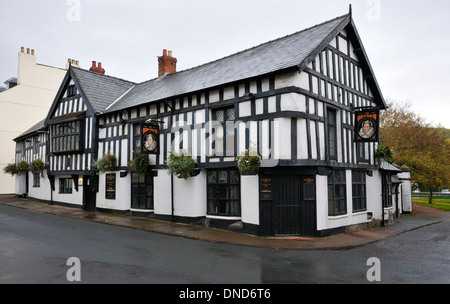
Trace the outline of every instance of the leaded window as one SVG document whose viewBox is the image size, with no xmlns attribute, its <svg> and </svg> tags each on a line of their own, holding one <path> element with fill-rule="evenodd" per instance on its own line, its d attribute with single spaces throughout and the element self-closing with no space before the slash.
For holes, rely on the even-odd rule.
<svg viewBox="0 0 450 304">
<path fill-rule="evenodd" d="M 353 207 L 353 212 L 366 210 L 367 208 L 366 197 L 366 175 L 364 171 L 352 171 L 352 185 Z"/>
<path fill-rule="evenodd" d="M 210 215 L 237 216 L 241 216 L 240 195 L 240 177 L 238 169 L 215 169 L 213 170 L 208 170 L 207 177 L 207 213 Z"/>
<path fill-rule="evenodd" d="M 214 134 L 215 134 L 213 146 L 216 156 L 225 156 L 223 155 L 232 156 L 235 154 L 235 128 L 234 124 L 235 118 L 235 109 L 233 105 L 232 107 L 222 108 L 213 110 L 213 119 L 215 123 L 214 126 L 215 130 Z"/>
<path fill-rule="evenodd" d="M 59 181 L 59 193 L 65 193 L 69 194 L 72 193 L 72 189 L 73 181 L 71 178 L 60 178 Z"/>
<path fill-rule="evenodd" d="M 141 152 L 141 124 L 134 124 L 133 127 L 133 144 L 134 152 L 137 153 Z"/>
<path fill-rule="evenodd" d="M 80 120 L 78 120 L 52 125 L 51 128 L 51 141 L 52 152 L 56 153 L 65 152 L 77 152 L 81 150 L 82 146 L 81 141 L 82 137 L 81 135 Z"/>
<path fill-rule="evenodd" d="M 147 173 L 140 174 L 138 173 L 132 173 L 131 180 L 131 208 L 138 209 L 153 209 L 154 206 L 153 201 L 153 176 L 149 170 Z"/>
<path fill-rule="evenodd" d="M 328 147 L 329 155 L 331 160 L 337 160 L 337 119 L 336 110 L 329 108 L 327 111 L 328 134 L 328 139 L 329 149 Z"/>
<path fill-rule="evenodd" d="M 346 174 L 345 170 L 331 170 L 328 176 L 328 215 L 332 216 L 344 214 L 347 212 L 346 201 Z"/>
<path fill-rule="evenodd" d="M 40 187 L 40 179 L 41 173 L 39 172 L 37 173 L 33 173 L 33 187 Z"/>
<path fill-rule="evenodd" d="M 153 177 L 152 171 L 148 169 L 146 173 L 132 173 L 131 180 L 131 208 L 138 209 L 145 209 L 150 210 L 154 208 Z M 134 153 L 138 153 L 142 151 L 141 130 L 141 124 L 133 124 L 133 149 Z"/>
<path fill-rule="evenodd" d="M 392 186 L 391 175 L 387 174 L 383 176 L 383 193 L 384 197 L 383 202 L 384 207 L 392 207 Z"/>
</svg>

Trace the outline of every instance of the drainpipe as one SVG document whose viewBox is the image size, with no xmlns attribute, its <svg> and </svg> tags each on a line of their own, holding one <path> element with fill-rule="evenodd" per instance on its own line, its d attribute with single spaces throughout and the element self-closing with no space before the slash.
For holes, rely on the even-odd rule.
<svg viewBox="0 0 450 304">
<path fill-rule="evenodd" d="M 173 174 L 171 174 L 171 218 L 172 222 L 175 222 L 174 215 L 174 198 L 173 181 Z"/>
<path fill-rule="evenodd" d="M 175 222 L 174 213 L 174 189 L 173 176 L 171 173 L 171 221 L 174 222 Z M 172 107 L 169 103 L 167 99 L 165 101 L 165 105 L 167 105 L 168 109 L 169 107 L 171 111 L 170 126 L 170 130 L 172 129 L 174 109 Z M 170 133 L 171 135 L 171 132 Z"/>
<path fill-rule="evenodd" d="M 396 196 L 396 218 L 400 217 L 399 216 L 399 203 L 398 205 L 399 201 L 399 186 L 401 185 L 397 184 L 396 187 L 396 194 L 395 192 Z"/>
<path fill-rule="evenodd" d="M 382 198 L 381 202 L 382 216 L 381 226 L 383 227 L 385 226 L 384 219 L 384 204 L 386 196 L 386 190 L 385 192 L 386 186 L 386 175 L 383 171 L 382 176 Z"/>
</svg>

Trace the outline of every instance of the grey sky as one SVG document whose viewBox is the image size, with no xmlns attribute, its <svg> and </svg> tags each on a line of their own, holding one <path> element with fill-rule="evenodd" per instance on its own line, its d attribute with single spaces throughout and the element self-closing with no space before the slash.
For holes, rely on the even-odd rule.
<svg viewBox="0 0 450 304">
<path fill-rule="evenodd" d="M 450 10 L 450 0 L 419 1 L 393 0 L 318 0 L 314 1 L 292 0 L 230 0 L 224 1 L 202 0 L 127 1 L 85 0 L 49 0 L 31 1 L 20 0 L 10 1 L 0 0 L 0 25 L 2 32 L 0 43 L 0 86 L 7 79 L 17 75 L 17 54 L 22 47 L 35 49 L 38 63 L 63 68 L 68 58 L 79 60 L 82 68 L 89 68 L 93 60 L 102 62 L 107 74 L 136 82 L 145 81 L 157 77 L 157 56 L 161 55 L 164 48 L 171 50 L 178 60 L 177 69 L 182 70 L 199 65 L 292 33 L 347 13 L 349 2 L 353 7 L 353 17 L 385 98 L 411 102 L 415 111 L 430 121 L 450 128 L 450 121 L 447 117 L 450 109 L 450 98 L 446 91 L 450 82 L 450 19 L 447 15 Z"/>
</svg>

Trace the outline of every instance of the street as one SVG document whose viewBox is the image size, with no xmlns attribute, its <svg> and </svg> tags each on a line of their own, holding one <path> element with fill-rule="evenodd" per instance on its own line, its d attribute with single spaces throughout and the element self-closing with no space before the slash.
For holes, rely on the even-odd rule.
<svg viewBox="0 0 450 304">
<path fill-rule="evenodd" d="M 450 226 L 448 220 L 414 230 L 364 246 L 345 250 L 279 250 L 220 244 L 158 234 L 133 229 L 40 213 L 0 204 L 0 284 L 29 283 L 68 284 L 114 283 L 175 284 L 193 283 L 200 284 L 319 283 L 391 284 L 395 283 L 450 284 Z M 367 261 L 373 257 L 379 260 L 378 280 L 370 281 L 372 266 Z"/>
</svg>

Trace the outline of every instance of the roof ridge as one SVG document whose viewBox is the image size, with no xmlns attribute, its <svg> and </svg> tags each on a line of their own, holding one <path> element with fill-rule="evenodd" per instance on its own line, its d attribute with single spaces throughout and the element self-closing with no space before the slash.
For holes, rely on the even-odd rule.
<svg viewBox="0 0 450 304">
<path fill-rule="evenodd" d="M 137 85 L 138 83 L 132 81 L 117 77 L 105 74 L 101 74 L 96 72 L 90 71 L 89 70 L 74 66 L 71 66 L 72 69 L 76 69 L 96 75 L 103 77 L 111 78 L 112 79 L 121 81 L 126 82 L 133 85 Z"/>
<path fill-rule="evenodd" d="M 284 36 L 267 41 L 258 45 L 256 45 L 229 55 L 202 64 L 183 70 L 170 74 L 168 75 L 173 75 L 178 74 L 189 71 L 223 60 L 249 51 L 268 44 L 271 43 L 282 40 L 287 38 L 315 28 L 335 21 L 342 18 L 346 17 L 350 15 L 350 13 L 345 14 L 315 25 L 298 31 Z M 158 77 L 143 82 L 138 84 L 141 84 L 155 80 L 160 78 L 162 77 Z"/>
</svg>

